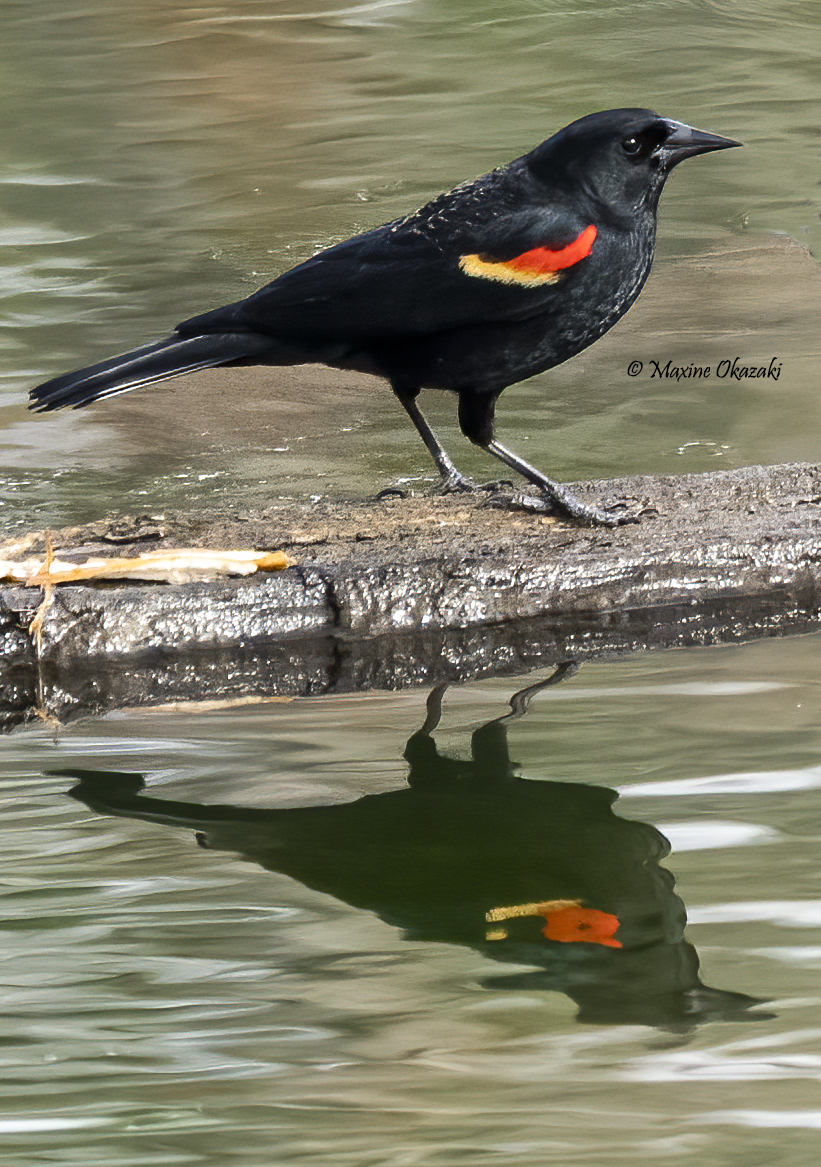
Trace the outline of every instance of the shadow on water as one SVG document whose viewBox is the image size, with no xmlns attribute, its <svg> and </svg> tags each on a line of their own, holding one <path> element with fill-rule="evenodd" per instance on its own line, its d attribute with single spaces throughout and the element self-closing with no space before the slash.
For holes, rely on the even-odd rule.
<svg viewBox="0 0 821 1167">
<path fill-rule="evenodd" d="M 574 673 L 577 666 L 564 662 L 548 679 L 514 693 L 509 711 L 473 732 L 469 760 L 441 754 L 432 735 L 440 722 L 444 684 L 430 692 L 424 724 L 406 741 L 407 788 L 369 795 L 345 804 L 274 809 L 170 801 L 146 796 L 142 774 L 67 768 L 54 773 L 80 780 L 69 794 L 99 813 L 191 828 L 202 848 L 235 852 L 268 870 L 283 873 L 402 929 L 408 939 L 464 945 L 502 962 L 535 966 L 535 970 L 486 978 L 484 985 L 491 989 L 546 990 L 564 993 L 577 1004 L 579 1022 L 637 1024 L 684 1032 L 705 1021 L 759 1019 L 772 1015 L 745 1012 L 760 1001 L 744 994 L 711 988 L 700 982 L 698 952 L 684 937 L 686 914 L 671 873 L 659 864 L 670 852 L 669 842 L 651 825 L 622 818 L 612 812 L 618 793 L 606 787 L 518 778 L 508 750 L 507 725 L 524 714 L 534 694 Z"/>
</svg>

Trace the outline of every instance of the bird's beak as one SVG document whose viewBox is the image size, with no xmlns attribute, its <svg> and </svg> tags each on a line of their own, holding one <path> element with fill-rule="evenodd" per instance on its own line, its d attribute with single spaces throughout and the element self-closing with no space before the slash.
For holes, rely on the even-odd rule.
<svg viewBox="0 0 821 1167">
<path fill-rule="evenodd" d="M 660 152 L 668 158 L 670 167 L 686 158 L 708 152 L 741 146 L 742 143 L 707 132 L 676 121 L 665 121 L 670 133 L 660 147 Z"/>
</svg>

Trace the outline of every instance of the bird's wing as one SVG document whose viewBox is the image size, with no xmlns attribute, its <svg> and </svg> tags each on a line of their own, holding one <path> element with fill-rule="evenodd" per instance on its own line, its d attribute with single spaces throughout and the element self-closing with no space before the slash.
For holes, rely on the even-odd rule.
<svg viewBox="0 0 821 1167">
<path fill-rule="evenodd" d="M 596 244 L 596 227 L 573 214 L 540 209 L 501 215 L 482 223 L 419 222 L 417 216 L 385 225 L 317 254 L 242 301 L 182 323 L 178 330 L 185 336 L 199 330 L 247 329 L 297 343 L 368 342 L 398 336 L 426 335 L 508 319 L 520 319 L 544 310 L 570 272 L 591 254 Z"/>
</svg>

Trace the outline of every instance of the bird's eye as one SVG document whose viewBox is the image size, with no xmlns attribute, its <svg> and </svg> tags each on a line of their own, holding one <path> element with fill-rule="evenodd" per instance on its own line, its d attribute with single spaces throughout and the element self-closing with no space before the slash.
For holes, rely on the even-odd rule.
<svg viewBox="0 0 821 1167">
<path fill-rule="evenodd" d="M 667 126 L 658 121 L 622 139 L 621 147 L 625 155 L 634 162 L 640 162 L 650 159 L 656 150 L 665 140 L 668 134 Z"/>
</svg>

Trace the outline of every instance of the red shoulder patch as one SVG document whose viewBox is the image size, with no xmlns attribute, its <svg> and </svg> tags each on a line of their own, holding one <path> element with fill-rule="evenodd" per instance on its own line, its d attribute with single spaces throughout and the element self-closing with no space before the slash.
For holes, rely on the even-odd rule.
<svg viewBox="0 0 821 1167">
<path fill-rule="evenodd" d="M 597 233 L 596 227 L 591 224 L 582 231 L 577 238 L 563 248 L 552 250 L 546 247 L 538 247 L 527 251 L 507 261 L 497 261 L 478 254 L 461 256 L 460 267 L 467 275 L 525 286 L 536 286 L 557 282 L 562 271 L 590 255 Z"/>
<path fill-rule="evenodd" d="M 573 265 L 590 254 L 598 231 L 594 225 L 590 225 L 572 242 L 563 248 L 556 250 L 541 247 L 529 250 L 509 261 L 504 265 L 514 270 L 535 274 L 559 271 Z"/>
</svg>

